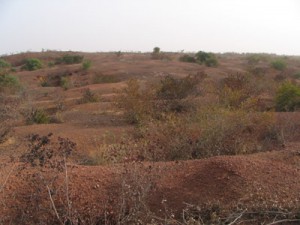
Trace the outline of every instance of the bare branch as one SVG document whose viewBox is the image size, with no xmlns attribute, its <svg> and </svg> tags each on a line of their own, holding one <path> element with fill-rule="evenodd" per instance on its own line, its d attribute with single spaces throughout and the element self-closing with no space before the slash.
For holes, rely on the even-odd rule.
<svg viewBox="0 0 300 225">
<path fill-rule="evenodd" d="M 266 225 L 271 225 L 283 223 L 288 222 L 300 222 L 300 219 L 285 219 L 281 220 L 275 221 L 273 222 Z"/>
</svg>

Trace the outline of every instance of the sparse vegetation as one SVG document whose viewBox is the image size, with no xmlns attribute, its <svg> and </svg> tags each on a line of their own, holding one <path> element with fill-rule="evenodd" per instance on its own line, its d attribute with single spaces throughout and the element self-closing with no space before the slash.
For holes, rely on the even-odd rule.
<svg viewBox="0 0 300 225">
<path fill-rule="evenodd" d="M 67 54 L 61 57 L 56 59 L 55 62 L 57 64 L 75 64 L 82 63 L 84 57 L 80 55 L 75 55 Z"/>
<path fill-rule="evenodd" d="M 237 75 L 230 75 L 222 80 L 219 88 L 218 89 L 219 102 L 225 106 L 226 107 L 233 108 L 248 107 L 247 104 L 252 104 L 250 108 L 255 109 L 255 104 L 258 100 L 257 97 L 260 91 L 258 87 L 256 87 L 255 80 L 251 80 L 249 76 L 240 74 L 235 74 Z"/>
<path fill-rule="evenodd" d="M 11 67 L 11 64 L 4 60 L 5 59 L 0 59 L 0 71 L 2 69 L 6 69 Z"/>
<path fill-rule="evenodd" d="M 89 60 L 84 60 L 82 64 L 82 69 L 86 71 L 89 70 L 92 65 L 92 62 Z"/>
<path fill-rule="evenodd" d="M 67 90 L 72 87 L 72 83 L 70 77 L 66 76 L 64 76 L 60 78 L 60 86 L 65 90 Z"/>
<path fill-rule="evenodd" d="M 296 73 L 293 75 L 293 78 L 298 79 L 300 79 L 300 72 Z"/>
<path fill-rule="evenodd" d="M 216 54 L 201 51 L 196 54 L 165 53 L 156 47 L 151 55 L 156 59 L 178 59 L 183 62 L 199 63 L 213 67 L 219 60 L 222 67 L 210 69 L 203 66 L 177 62 L 152 61 L 148 53 L 125 52 L 120 59 L 117 52 L 92 54 L 84 53 L 85 57 L 93 59 L 93 70 L 85 72 L 84 65 L 87 60 L 71 53 L 66 54 L 58 52 L 28 53 L 4 57 L 14 65 L 29 58 L 37 58 L 46 62 L 55 62 L 55 68 L 45 68 L 39 72 L 20 72 L 18 66 L 16 76 L 8 75 L 10 68 L 2 70 L 0 77 L 0 210 L 0 224 L 59 224 L 63 225 L 88 224 L 123 225 L 139 224 L 158 225 L 242 224 L 275 223 L 299 223 L 299 211 L 298 202 L 300 177 L 298 168 L 300 90 L 297 74 L 300 69 L 299 58 L 260 54 Z M 268 64 L 279 59 L 291 67 L 284 71 L 276 71 Z M 74 141 L 56 136 L 69 137 L 78 143 L 78 151 Z M 19 77 L 25 87 L 21 88 Z M 63 91 L 71 87 L 75 87 L 68 91 Z"/>
<path fill-rule="evenodd" d="M 55 66 L 55 63 L 53 61 L 49 61 L 51 62 L 48 62 L 48 67 L 51 68 Z"/>
<path fill-rule="evenodd" d="M 91 81 L 95 84 L 106 83 L 116 83 L 121 81 L 121 80 L 118 76 L 110 75 L 105 75 L 101 73 L 96 73 L 93 78 L 93 81 Z"/>
<path fill-rule="evenodd" d="M 151 119 L 160 119 L 165 113 L 172 112 L 176 112 L 178 113 L 186 111 L 189 108 L 188 103 L 185 98 L 192 94 L 195 94 L 197 90 L 197 85 L 201 81 L 195 76 L 188 76 L 184 78 L 178 79 L 174 78 L 170 76 L 166 76 L 166 77 L 160 80 L 160 83 L 151 85 L 143 89 L 140 86 L 138 80 L 133 79 L 127 82 L 127 87 L 123 89 L 123 91 L 120 96 L 116 99 L 118 107 L 124 110 L 124 116 L 125 120 L 132 124 L 138 124 L 145 120 Z"/>
<path fill-rule="evenodd" d="M 259 54 L 252 54 L 247 57 L 247 61 L 250 66 L 254 66 L 258 64 L 258 63 L 262 61 L 263 56 Z"/>
<path fill-rule="evenodd" d="M 285 70 L 287 66 L 286 62 L 281 59 L 278 59 L 271 62 L 272 69 L 273 68 L 277 70 L 281 71 Z"/>
<path fill-rule="evenodd" d="M 25 65 L 23 65 L 22 69 L 28 70 L 31 71 L 37 70 L 42 68 L 43 66 L 42 62 L 39 59 L 35 58 L 30 58 L 25 60 Z"/>
<path fill-rule="evenodd" d="M 0 144 L 4 142 L 10 137 L 11 133 L 12 130 L 19 116 L 20 99 L 15 97 L 10 97 L 5 94 L 1 93 L 0 94 L 0 125 L 1 123 L 0 132 Z"/>
<path fill-rule="evenodd" d="M 88 103 L 97 102 L 99 101 L 99 97 L 93 92 L 88 88 L 84 90 L 82 96 L 82 97 L 79 101 L 80 104 Z"/>
<path fill-rule="evenodd" d="M 32 108 L 28 113 L 26 116 L 27 123 L 30 124 L 46 124 L 50 122 L 50 118 L 48 114 L 42 109 L 36 108 Z"/>
</svg>

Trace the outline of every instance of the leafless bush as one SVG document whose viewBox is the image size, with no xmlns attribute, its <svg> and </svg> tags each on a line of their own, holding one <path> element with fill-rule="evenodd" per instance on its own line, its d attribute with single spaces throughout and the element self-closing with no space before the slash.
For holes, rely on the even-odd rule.
<svg viewBox="0 0 300 225">
<path fill-rule="evenodd" d="M 145 224 L 151 221 L 152 216 L 155 215 L 151 211 L 148 205 L 148 202 L 152 192 L 155 190 L 159 172 L 151 164 L 145 165 L 139 162 L 124 163 L 121 176 L 121 184 L 120 197 L 118 206 L 116 220 L 117 218 L 117 224 L 121 225 L 124 224 Z"/>
<path fill-rule="evenodd" d="M 52 141 L 52 132 L 46 136 L 42 136 L 35 134 L 28 137 L 29 142 L 28 149 L 20 158 L 20 162 L 22 162 L 19 175 L 26 180 L 26 184 L 30 185 L 33 194 L 27 193 L 27 199 L 31 204 L 26 209 L 22 208 L 19 208 L 20 213 L 25 211 L 26 217 L 20 218 L 14 218 L 16 221 L 23 220 L 22 222 L 29 223 L 40 221 L 53 221 L 50 223 L 69 224 L 73 224 L 73 219 L 72 204 L 69 198 L 69 181 L 67 165 L 67 159 L 76 147 L 76 144 L 68 139 L 58 137 L 57 143 Z M 63 177 L 63 183 L 59 183 L 59 177 Z M 50 204 L 44 203 L 48 198 Z M 51 208 L 44 208 L 49 204 Z"/>
<path fill-rule="evenodd" d="M 4 94 L 0 94 L 0 121 L 1 125 L 0 130 L 0 143 L 4 142 L 8 139 L 11 134 L 12 129 L 17 121 L 19 116 L 19 112 L 20 100 L 18 97 L 8 96 Z"/>
</svg>

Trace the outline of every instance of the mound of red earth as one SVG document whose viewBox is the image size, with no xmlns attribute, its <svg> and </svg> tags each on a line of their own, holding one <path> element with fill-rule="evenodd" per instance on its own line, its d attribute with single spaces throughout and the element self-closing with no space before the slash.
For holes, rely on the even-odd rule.
<svg viewBox="0 0 300 225">
<path fill-rule="evenodd" d="M 283 151 L 249 156 L 222 156 L 199 160 L 174 162 L 140 163 L 111 166 L 69 166 L 68 170 L 70 203 L 73 211 L 82 217 L 102 216 L 106 210 L 113 214 L 120 205 L 122 198 L 131 197 L 124 194 L 124 188 L 135 188 L 140 192 L 144 192 L 146 203 L 150 210 L 158 215 L 168 208 L 178 217 L 187 204 L 201 206 L 209 204 L 217 204 L 223 208 L 230 209 L 240 205 L 246 208 L 255 206 L 283 208 L 300 208 L 300 185 L 299 152 L 293 152 L 292 163 L 288 161 L 273 160 L 278 153 L 282 158 L 292 153 Z M 0 217 L 4 218 L 8 221 L 17 222 L 22 218 L 28 222 L 36 222 L 41 221 L 53 213 L 47 189 L 42 185 L 37 188 L 32 180 L 27 178 L 35 170 L 23 170 L 19 172 L 15 169 L 7 181 L 1 195 Z M 56 204 L 57 208 L 64 207 L 64 195 L 53 193 L 52 197 Z M 65 174 L 62 173 L 56 183 L 58 192 L 64 193 L 65 183 Z M 268 158 L 266 154 L 273 154 Z"/>
</svg>

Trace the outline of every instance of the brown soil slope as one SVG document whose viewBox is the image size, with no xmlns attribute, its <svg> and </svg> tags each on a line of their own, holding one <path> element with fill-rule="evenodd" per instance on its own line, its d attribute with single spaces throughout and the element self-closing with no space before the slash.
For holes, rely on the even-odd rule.
<svg viewBox="0 0 300 225">
<path fill-rule="evenodd" d="M 244 207 L 275 207 L 292 208 L 299 207 L 300 202 L 300 171 L 299 167 L 300 159 L 299 152 L 289 152 L 289 150 L 264 154 L 280 155 L 280 157 L 293 155 L 293 157 L 286 157 L 286 160 L 279 161 L 267 159 L 264 155 L 221 157 L 216 157 L 200 160 L 177 162 L 146 164 L 133 173 L 143 174 L 142 168 L 152 167 L 152 172 L 145 174 L 156 182 L 155 188 L 147 193 L 150 210 L 159 214 L 166 206 L 178 216 L 188 204 L 201 206 L 209 204 L 216 204 L 225 209 L 232 209 L 240 205 Z M 104 210 L 118 208 L 121 197 L 121 184 L 126 178 L 123 167 L 119 165 L 110 167 L 102 166 L 93 167 L 76 166 L 70 170 L 70 189 L 72 205 L 82 216 L 101 214 Z M 9 215 L 12 209 L 28 209 L 29 214 L 31 204 L 28 200 L 32 194 L 32 190 L 26 189 L 31 187 L 31 184 L 19 178 L 25 175 L 13 173 L 9 179 L 3 191 L 4 201 L 1 211 Z M 43 204 L 50 205 L 46 198 Z M 15 201 L 11 196 L 18 197 Z"/>
</svg>

